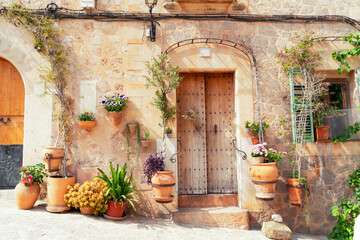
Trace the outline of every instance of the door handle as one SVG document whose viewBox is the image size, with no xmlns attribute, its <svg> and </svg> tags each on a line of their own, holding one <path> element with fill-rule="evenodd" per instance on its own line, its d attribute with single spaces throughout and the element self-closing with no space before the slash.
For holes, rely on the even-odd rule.
<svg viewBox="0 0 360 240">
<path fill-rule="evenodd" d="M 245 152 L 241 150 L 236 147 L 236 139 L 235 137 L 232 141 L 234 149 L 239 152 L 243 155 L 242 158 L 244 160 L 248 159 L 247 158 L 247 156 L 246 152 Z"/>
<path fill-rule="evenodd" d="M 215 123 L 214 129 L 215 135 L 218 131 L 218 129 L 216 128 L 218 128 L 216 124 Z"/>
<path fill-rule="evenodd" d="M 1 117 L 0 118 L 0 122 L 4 122 L 2 123 L 6 124 L 12 119 L 9 117 L 7 117 L 5 121 L 5 118 Z"/>
</svg>

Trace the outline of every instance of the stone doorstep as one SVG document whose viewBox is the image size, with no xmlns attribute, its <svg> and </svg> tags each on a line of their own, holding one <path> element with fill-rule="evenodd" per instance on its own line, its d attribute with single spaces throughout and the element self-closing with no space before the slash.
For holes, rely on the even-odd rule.
<svg viewBox="0 0 360 240">
<path fill-rule="evenodd" d="M 245 230 L 249 230 L 249 219 L 248 210 L 235 207 L 216 207 L 214 208 L 182 208 L 176 211 L 172 211 L 172 219 L 175 223 L 180 224 L 190 224 L 193 226 L 200 226 L 217 227 L 235 229 Z"/>
<path fill-rule="evenodd" d="M 238 206 L 238 195 L 236 194 L 209 194 L 205 195 L 178 195 L 178 207 L 181 208 L 199 208 L 220 207 L 227 207 L 234 206 L 234 207 Z"/>
</svg>

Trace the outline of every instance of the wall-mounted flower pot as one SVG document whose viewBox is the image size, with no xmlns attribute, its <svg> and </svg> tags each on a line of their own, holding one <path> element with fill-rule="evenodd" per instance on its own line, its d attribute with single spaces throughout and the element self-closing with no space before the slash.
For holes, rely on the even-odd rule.
<svg viewBox="0 0 360 240">
<path fill-rule="evenodd" d="M 64 200 L 64 195 L 66 194 L 68 185 L 72 185 L 75 184 L 75 177 L 68 177 L 64 178 L 60 176 L 50 176 L 47 180 L 47 205 L 46 210 L 50 212 L 66 212 L 70 210 L 70 206 L 69 208 Z"/>
<path fill-rule="evenodd" d="M 120 124 L 121 120 L 121 118 L 122 112 L 108 112 L 108 115 L 112 124 L 116 125 Z"/>
<path fill-rule="evenodd" d="M 62 147 L 46 147 L 45 149 L 44 147 L 43 154 L 44 158 L 43 159 L 45 163 L 46 168 L 48 172 L 52 172 L 57 171 L 59 170 L 59 166 L 61 162 L 63 159 L 64 154 L 63 149 Z"/>
<path fill-rule="evenodd" d="M 257 136 L 252 136 L 251 138 L 253 145 L 255 145 L 259 144 L 259 137 Z"/>
<path fill-rule="evenodd" d="M 22 210 L 30 209 L 33 207 L 40 194 L 40 188 L 39 184 L 35 181 L 34 185 L 25 186 L 25 184 L 21 183 L 17 183 L 15 190 L 15 196 L 17 205 L 19 209 L 24 209 Z"/>
<path fill-rule="evenodd" d="M 79 121 L 78 124 L 80 127 L 81 128 L 87 130 L 94 128 L 96 125 L 96 121 Z"/>
<path fill-rule="evenodd" d="M 302 200 L 301 193 L 303 197 L 304 200 L 305 196 L 305 188 L 302 186 L 300 186 L 299 179 L 293 178 L 288 178 L 287 180 L 288 184 L 287 186 L 289 194 L 289 203 L 296 205 L 302 205 L 302 201 L 304 203 Z M 301 192 L 302 190 L 302 194 Z"/>
<path fill-rule="evenodd" d="M 157 202 L 160 203 L 170 203 L 173 201 L 174 197 L 175 196 L 171 195 L 173 189 L 175 185 L 175 179 L 174 172 L 172 171 L 159 171 L 154 174 L 151 179 L 154 197 Z"/>
<path fill-rule="evenodd" d="M 329 137 L 329 126 L 322 126 L 320 127 L 316 127 L 316 136 L 317 142 L 330 142 Z"/>
<path fill-rule="evenodd" d="M 274 163 L 269 163 L 251 164 L 250 173 L 253 182 L 255 186 L 256 193 L 256 197 L 262 199 L 273 199 L 275 196 L 275 188 L 277 180 L 278 174 L 278 170 L 276 166 L 276 162 L 272 162 Z"/>
<path fill-rule="evenodd" d="M 141 142 L 142 146 L 146 148 L 147 147 L 149 146 L 151 141 L 147 140 L 146 142 L 146 140 L 142 140 Z"/>
</svg>

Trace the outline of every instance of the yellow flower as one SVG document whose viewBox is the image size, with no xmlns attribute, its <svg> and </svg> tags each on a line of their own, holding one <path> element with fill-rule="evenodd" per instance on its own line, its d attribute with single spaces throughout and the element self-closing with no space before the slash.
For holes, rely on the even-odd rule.
<svg viewBox="0 0 360 240">
<path fill-rule="evenodd" d="M 255 123 L 256 126 L 259 126 L 257 125 L 259 124 Z"/>
<path fill-rule="evenodd" d="M 269 123 L 270 122 L 266 121 L 266 124 L 269 125 Z"/>
<path fill-rule="evenodd" d="M 250 122 L 249 124 L 247 124 L 248 127 L 252 127 L 251 126 Z"/>
<path fill-rule="evenodd" d="M 88 112 L 89 111 L 84 111 L 84 114 L 87 114 Z"/>
</svg>

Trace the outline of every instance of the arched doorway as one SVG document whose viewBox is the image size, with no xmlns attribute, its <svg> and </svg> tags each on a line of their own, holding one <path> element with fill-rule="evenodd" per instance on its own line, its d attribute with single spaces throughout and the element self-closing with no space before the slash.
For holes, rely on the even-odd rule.
<svg viewBox="0 0 360 240">
<path fill-rule="evenodd" d="M 19 169 L 22 165 L 23 153 L 24 119 L 25 97 L 25 90 L 22 78 L 19 72 L 15 67 L 15 66 L 5 59 L 0 58 L 0 189 L 14 188 L 19 180 Z"/>
</svg>

